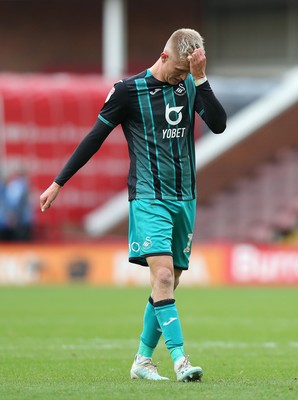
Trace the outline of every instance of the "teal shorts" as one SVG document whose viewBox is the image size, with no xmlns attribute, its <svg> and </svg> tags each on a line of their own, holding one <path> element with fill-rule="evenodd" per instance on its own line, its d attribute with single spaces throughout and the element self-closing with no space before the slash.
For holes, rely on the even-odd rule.
<svg viewBox="0 0 298 400">
<path fill-rule="evenodd" d="M 144 266 L 148 266 L 146 259 L 149 256 L 169 255 L 173 257 L 173 263 L 175 268 L 184 270 L 188 269 L 192 243 L 196 209 L 196 200 L 182 201 L 162 200 L 153 200 L 145 199 L 143 200 L 131 200 L 129 208 L 129 262 L 136 263 Z"/>
</svg>

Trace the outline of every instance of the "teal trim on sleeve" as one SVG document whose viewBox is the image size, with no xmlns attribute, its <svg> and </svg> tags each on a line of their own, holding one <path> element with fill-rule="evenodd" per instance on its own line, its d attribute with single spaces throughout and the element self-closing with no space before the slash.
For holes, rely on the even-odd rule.
<svg viewBox="0 0 298 400">
<path fill-rule="evenodd" d="M 111 127 L 111 128 L 115 128 L 117 126 L 111 123 L 99 114 L 98 117 L 99 119 L 107 125 Z"/>
</svg>

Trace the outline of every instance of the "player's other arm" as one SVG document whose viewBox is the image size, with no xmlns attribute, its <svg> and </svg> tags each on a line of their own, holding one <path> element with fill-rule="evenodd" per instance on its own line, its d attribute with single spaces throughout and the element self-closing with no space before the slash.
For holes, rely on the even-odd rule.
<svg viewBox="0 0 298 400">
<path fill-rule="evenodd" d="M 52 184 L 40 197 L 40 207 L 43 212 L 47 210 L 58 195 L 61 188 L 79 169 L 85 165 L 88 161 L 99 149 L 106 138 L 113 129 L 125 119 L 127 111 L 128 101 L 128 94 L 126 84 L 122 81 L 118 81 L 110 92 L 100 113 L 99 117 L 92 129 L 79 144 L 61 171 Z"/>
<path fill-rule="evenodd" d="M 107 125 L 98 119 L 89 133 L 84 138 L 77 147 L 59 174 L 54 180 L 54 181 L 40 197 L 40 207 L 42 212 L 46 211 L 51 205 L 58 195 L 61 188 L 80 168 L 84 166 L 87 162 L 99 149 L 106 138 L 113 128 Z"/>
</svg>

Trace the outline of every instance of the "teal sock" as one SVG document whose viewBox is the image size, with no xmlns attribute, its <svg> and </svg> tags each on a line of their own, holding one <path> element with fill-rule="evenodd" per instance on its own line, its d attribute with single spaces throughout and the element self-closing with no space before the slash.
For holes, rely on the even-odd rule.
<svg viewBox="0 0 298 400">
<path fill-rule="evenodd" d="M 143 329 L 141 336 L 140 344 L 139 346 L 138 353 L 145 357 L 152 357 L 153 352 L 157 345 L 160 338 L 162 332 L 159 325 L 158 321 L 156 317 L 155 310 L 153 306 L 153 301 L 151 297 L 149 297 L 149 300 L 146 306 L 144 314 Z"/>
<path fill-rule="evenodd" d="M 170 350 L 170 353 L 172 358 L 175 364 L 178 360 L 179 360 L 184 357 L 184 348 L 183 346 L 179 346 Z"/>
<path fill-rule="evenodd" d="M 166 346 L 169 351 L 174 362 L 184 356 L 184 351 L 183 347 L 184 341 L 182 333 L 182 330 L 178 313 L 175 303 L 175 299 L 168 299 L 154 303 L 155 313 L 163 334 L 165 341 Z"/>
</svg>

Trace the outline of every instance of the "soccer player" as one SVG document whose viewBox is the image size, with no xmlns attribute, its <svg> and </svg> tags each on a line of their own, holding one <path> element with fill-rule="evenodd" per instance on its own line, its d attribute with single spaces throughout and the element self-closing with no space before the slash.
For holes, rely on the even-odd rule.
<svg viewBox="0 0 298 400">
<path fill-rule="evenodd" d="M 174 290 L 177 288 L 182 271 L 188 269 L 191 250 L 196 207 L 196 172 L 194 138 L 194 117 L 197 112 L 214 133 L 222 133 L 226 126 L 226 113 L 214 94 L 205 74 L 206 62 L 203 39 L 197 31 L 190 29 L 179 29 L 171 35 L 158 59 L 152 67 L 136 75 L 117 82 L 110 92 L 94 126 L 78 146 L 54 181 L 40 197 L 40 206 L 42 211 L 48 210 L 63 185 L 96 153 L 107 136 L 120 123 L 129 147 L 130 165 L 128 180 L 129 204 L 129 261 L 144 266 L 149 266 L 152 291 L 144 313 L 143 328 L 137 353 L 130 372 L 131 378 L 154 380 L 169 380 L 159 374 L 152 360 L 152 355 L 162 334 L 174 364 L 174 369 L 178 381 L 200 381 L 203 374 L 201 367 L 193 367 L 184 351 L 184 341 L 179 317 L 174 298 Z"/>
</svg>

